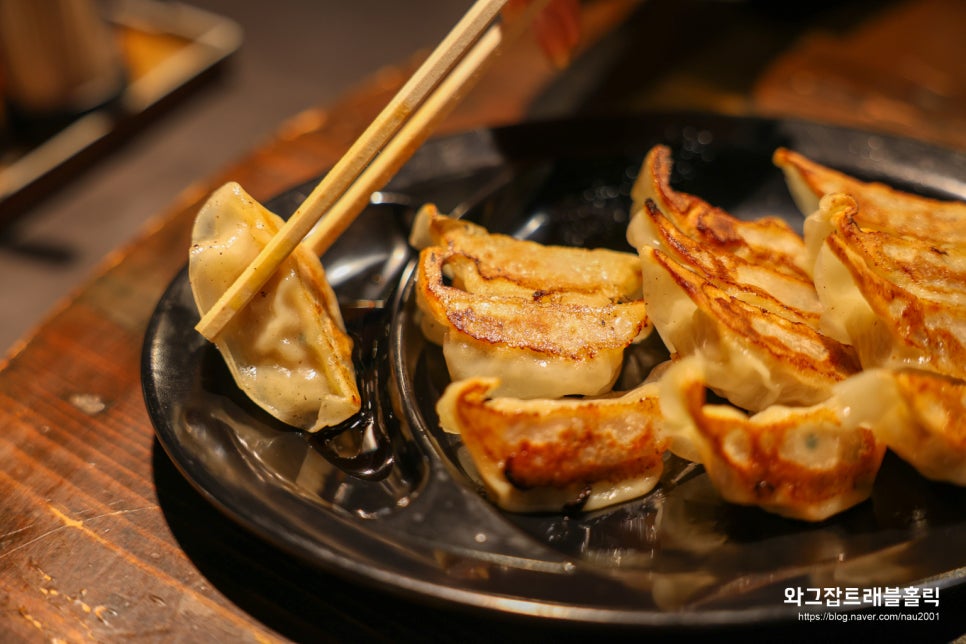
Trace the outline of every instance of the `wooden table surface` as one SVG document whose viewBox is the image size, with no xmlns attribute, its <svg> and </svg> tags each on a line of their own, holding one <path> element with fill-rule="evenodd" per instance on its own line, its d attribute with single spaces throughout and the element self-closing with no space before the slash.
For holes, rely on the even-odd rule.
<svg viewBox="0 0 966 644">
<path fill-rule="evenodd" d="M 178 197 L 129 244 L 111 254 L 90 281 L 14 349 L 0 369 L 0 641 L 342 641 L 561 639 L 589 633 L 421 605 L 311 568 L 280 553 L 218 514 L 184 479 L 157 443 L 141 394 L 140 355 L 146 325 L 164 288 L 186 261 L 190 227 L 200 202 L 227 178 L 239 181 L 259 201 L 321 173 L 337 159 L 406 77 L 413 61 L 403 61 L 397 68 L 365 80 L 339 103 L 302 114 L 281 125 L 276 139 Z M 548 111 L 697 107 L 735 113 L 788 114 L 880 129 L 966 149 L 966 4 L 957 0 L 913 0 L 891 3 L 851 3 L 853 12 L 775 13 L 754 4 L 651 1 L 640 7 L 628 0 L 601 0 L 584 4 L 588 55 L 607 60 L 608 38 L 632 21 L 645 24 L 638 36 L 648 57 L 607 63 L 624 77 L 608 85 L 598 67 L 590 81 L 577 66 L 561 74 L 548 67 L 530 41 L 516 42 L 440 130 L 445 131 L 520 121 Z M 966 611 L 966 606 L 945 605 L 950 613 Z M 718 49 L 728 38 L 739 46 Z M 668 19 L 673 28 L 652 28 Z M 907 37 L 910 23 L 919 35 Z"/>
</svg>

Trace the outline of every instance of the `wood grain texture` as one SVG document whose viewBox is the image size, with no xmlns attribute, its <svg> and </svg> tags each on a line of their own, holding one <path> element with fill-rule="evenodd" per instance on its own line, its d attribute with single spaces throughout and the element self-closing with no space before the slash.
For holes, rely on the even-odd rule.
<svg viewBox="0 0 966 644">
<path fill-rule="evenodd" d="M 183 195 L 173 209 L 151 225 L 142 237 L 107 260 L 103 271 L 47 322 L 25 347 L 10 359 L 0 378 L 0 460 L 7 465 L 0 474 L 0 509 L 3 525 L 0 540 L 0 566 L 4 570 L 3 625 L 13 637 L 72 641 L 133 636 L 163 639 L 174 637 L 262 642 L 277 635 L 239 608 L 205 578 L 170 527 L 179 517 L 189 543 L 209 537 L 211 507 L 180 479 L 157 444 L 141 397 L 139 369 L 142 338 L 155 301 L 186 260 L 192 217 L 209 189 L 201 186 Z M 360 125 L 365 125 L 363 106 L 376 110 L 384 92 L 367 90 L 334 109 L 318 128 L 291 139 L 279 139 L 227 171 L 264 199 L 326 169 L 351 133 L 343 109 Z M 234 570 L 245 570 L 237 541 L 256 551 L 263 547 L 223 522 L 214 559 L 235 559 Z M 166 494 L 168 486 L 180 487 L 177 494 Z M 196 520 L 205 534 L 192 532 Z M 194 495 L 193 506 L 183 503 Z"/>
</svg>

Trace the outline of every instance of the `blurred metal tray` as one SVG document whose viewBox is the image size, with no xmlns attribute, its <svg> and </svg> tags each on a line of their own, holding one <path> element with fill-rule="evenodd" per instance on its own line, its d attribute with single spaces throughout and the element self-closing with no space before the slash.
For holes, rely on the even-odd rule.
<svg viewBox="0 0 966 644">
<path fill-rule="evenodd" d="M 242 29 L 230 19 L 178 2 L 154 0 L 116 0 L 109 4 L 107 18 L 116 32 L 128 79 L 127 84 L 119 98 L 108 106 L 83 114 L 41 141 L 27 145 L 0 147 L 0 222 L 18 212 L 68 177 L 111 139 L 134 131 L 152 110 L 202 78 L 238 49 L 242 41 Z"/>
</svg>

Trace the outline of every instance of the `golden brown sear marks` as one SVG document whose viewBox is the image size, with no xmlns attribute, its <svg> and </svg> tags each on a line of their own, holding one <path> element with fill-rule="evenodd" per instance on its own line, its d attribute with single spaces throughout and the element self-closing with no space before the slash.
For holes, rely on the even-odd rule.
<svg viewBox="0 0 966 644">
<path fill-rule="evenodd" d="M 646 325 L 646 313 L 643 301 L 612 304 L 594 305 L 568 299 L 524 298 L 511 295 L 490 295 L 474 293 L 446 284 L 443 276 L 444 268 L 452 258 L 446 250 L 434 247 L 424 250 L 420 256 L 417 286 L 426 312 L 449 329 L 488 344 L 498 344 L 571 360 L 590 359 L 602 351 L 622 350 L 638 337 Z"/>
<path fill-rule="evenodd" d="M 478 226 L 448 219 L 425 209 L 413 233 L 418 243 L 430 243 L 420 252 L 416 283 L 416 302 L 423 316 L 423 333 L 432 341 L 441 344 L 450 374 L 454 380 L 478 376 L 500 378 L 499 394 L 524 398 L 553 398 L 566 395 L 594 395 L 609 391 L 618 376 L 626 347 L 647 335 L 651 328 L 640 292 L 640 266 L 633 254 L 547 246 L 490 234 Z"/>
<path fill-rule="evenodd" d="M 639 263 L 634 253 L 609 250 L 545 245 L 535 242 L 489 232 L 479 225 L 440 214 L 434 205 L 424 205 L 417 216 L 412 237 L 415 246 L 422 249 L 431 246 L 442 247 L 452 256 L 462 256 L 467 261 L 460 265 L 451 264 L 449 269 L 455 284 L 473 293 L 502 294 L 528 294 L 536 298 L 550 296 L 557 293 L 582 294 L 601 303 L 619 302 L 640 299 L 641 282 Z"/>
<path fill-rule="evenodd" d="M 766 216 L 753 220 L 742 220 L 696 196 L 676 191 L 670 185 L 672 162 L 670 149 L 663 145 L 653 146 L 647 155 L 632 190 L 633 212 L 641 211 L 648 200 L 653 201 L 657 207 L 675 226 L 710 252 L 738 257 L 750 263 L 767 265 L 770 270 L 802 278 L 806 277 L 806 254 L 802 239 L 788 223 L 779 217 Z M 638 242 L 631 240 L 632 245 L 639 248 Z"/>
<path fill-rule="evenodd" d="M 814 262 L 813 277 L 824 309 L 820 324 L 826 332 L 855 347 L 865 371 L 841 385 L 839 395 L 852 406 L 850 424 L 865 423 L 881 441 L 928 478 L 966 485 L 966 398 L 966 241 L 966 203 L 925 198 L 879 183 L 865 182 L 823 166 L 791 150 L 779 149 L 773 159 L 784 170 L 789 188 L 807 218 L 804 239 Z M 864 400 L 878 401 L 871 408 Z"/>
<path fill-rule="evenodd" d="M 656 384 L 646 384 L 620 396 L 597 399 L 526 400 L 490 397 L 497 383 L 488 379 L 469 379 L 450 384 L 437 404 L 442 426 L 447 430 L 459 433 L 489 493 L 500 506 L 515 511 L 558 510 L 577 504 L 586 510 L 643 494 L 654 487 L 663 469 L 664 444 L 658 431 L 660 415 Z"/>
<path fill-rule="evenodd" d="M 828 396 L 831 386 L 860 368 L 852 349 L 821 331 L 822 304 L 804 265 L 807 257 L 804 241 L 786 224 L 772 217 L 752 222 L 741 221 L 691 195 L 674 192 L 669 186 L 670 160 L 668 149 L 658 146 L 649 153 L 635 187 L 635 198 L 643 199 L 629 226 L 628 238 L 641 254 L 644 298 L 657 332 L 676 356 L 703 355 L 710 365 L 706 376 L 711 389 L 743 409 L 760 410 L 772 404 L 814 404 Z"/>
<path fill-rule="evenodd" d="M 810 216 L 818 209 L 820 199 L 827 194 L 839 193 L 848 194 L 856 200 L 858 207 L 857 220 L 862 227 L 871 230 L 885 230 L 901 236 L 911 236 L 921 239 L 960 244 L 966 243 L 966 203 L 933 199 L 905 192 L 879 182 L 866 182 L 822 165 L 792 150 L 780 148 L 773 155 L 773 162 L 783 170 L 790 191 L 803 215 Z"/>
<path fill-rule="evenodd" d="M 868 428 L 881 444 L 889 448 L 927 478 L 966 486 L 966 382 L 922 369 L 906 368 L 877 368 L 863 371 L 836 386 L 833 395 L 839 409 L 848 411 L 842 415 L 845 426 L 853 429 Z"/>
<path fill-rule="evenodd" d="M 753 261 L 740 254 L 735 254 L 712 248 L 681 231 L 650 199 L 636 216 L 642 230 L 647 230 L 651 245 L 661 248 L 679 265 L 696 273 L 734 298 L 817 329 L 821 311 L 821 305 L 811 279 L 801 271 L 783 269 L 784 256 L 778 256 L 775 263 L 769 260 L 763 251 L 757 253 Z"/>
<path fill-rule="evenodd" d="M 635 390 L 619 396 L 555 399 L 507 394 L 495 378 L 455 378 L 436 406 L 443 427 L 459 433 L 485 488 L 500 507 L 514 511 L 592 509 L 646 493 L 658 482 L 664 449 L 702 465 L 723 499 L 805 521 L 821 521 L 868 499 L 887 447 L 929 478 L 966 486 L 966 257 L 962 205 L 926 200 L 830 171 L 786 150 L 775 153 L 800 204 L 813 201 L 817 211 L 806 220 L 804 239 L 776 217 L 744 222 L 702 200 L 671 189 L 669 149 L 659 145 L 649 153 L 632 192 L 635 208 L 627 233 L 640 258 L 639 278 L 622 279 L 625 257 L 607 257 L 598 265 L 572 252 L 515 260 L 532 247 L 432 213 L 425 214 L 417 298 L 442 340 L 449 364 L 474 363 L 472 376 L 508 374 L 532 394 L 539 370 L 565 381 L 607 380 L 634 333 L 635 288 L 641 290 L 647 316 L 673 357 L 672 363 Z M 843 187 L 861 194 L 829 194 L 820 201 L 815 191 Z M 709 388 L 732 404 L 707 404 Z M 576 261 L 592 267 L 588 273 L 567 269 Z M 594 273 L 609 275 L 605 285 L 594 287 Z"/>
<path fill-rule="evenodd" d="M 966 486 L 966 382 L 919 370 L 906 369 L 892 372 L 892 376 L 910 417 L 909 426 L 902 431 L 889 431 L 892 425 L 884 423 L 876 434 L 887 446 L 912 465 L 927 478 Z"/>
<path fill-rule="evenodd" d="M 662 381 L 661 402 L 670 451 L 702 463 L 715 488 L 727 501 L 745 505 L 753 505 L 783 516 L 810 521 L 820 521 L 860 503 L 870 496 L 886 448 L 866 427 L 847 427 L 842 421 L 848 412 L 835 395 L 817 405 L 806 407 L 773 406 L 752 416 L 727 405 L 706 404 L 702 362 L 692 357 L 674 365 Z"/>
<path fill-rule="evenodd" d="M 911 366 L 961 378 L 966 377 L 966 249 L 960 244 L 922 239 L 891 231 L 870 229 L 862 227 L 859 204 L 851 195 L 833 194 L 823 198 L 818 212 L 812 216 L 812 230 L 822 230 L 825 234 L 816 257 L 815 280 L 825 307 L 822 325 L 857 348 L 864 368 Z"/>
<path fill-rule="evenodd" d="M 707 384 L 717 393 L 743 409 L 760 410 L 772 404 L 813 404 L 826 398 L 835 383 L 858 371 L 859 364 L 851 348 L 788 316 L 746 302 L 723 291 L 702 275 L 682 267 L 659 250 L 644 249 L 645 264 L 655 268 L 644 275 L 654 274 L 654 299 L 647 302 L 654 315 L 654 324 L 666 342 L 673 344 L 676 356 L 701 355 L 709 362 Z M 687 297 L 691 312 L 683 314 L 682 297 Z M 666 317 L 664 311 L 675 312 Z"/>
</svg>

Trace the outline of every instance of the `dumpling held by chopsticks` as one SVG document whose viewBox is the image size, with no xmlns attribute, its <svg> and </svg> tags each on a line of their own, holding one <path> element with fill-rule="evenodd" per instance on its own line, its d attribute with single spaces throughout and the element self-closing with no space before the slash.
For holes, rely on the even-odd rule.
<svg viewBox="0 0 966 644">
<path fill-rule="evenodd" d="M 352 363 L 352 342 L 346 333 L 337 302 L 318 257 L 300 245 L 284 262 L 257 295 L 239 311 L 214 340 L 240 389 L 266 411 L 289 425 L 312 432 L 339 423 L 357 413 L 361 403 Z M 281 228 L 283 221 L 247 194 L 237 183 L 228 183 L 215 192 L 200 210 L 194 224 L 188 274 L 197 307 L 203 315 Z"/>
</svg>

